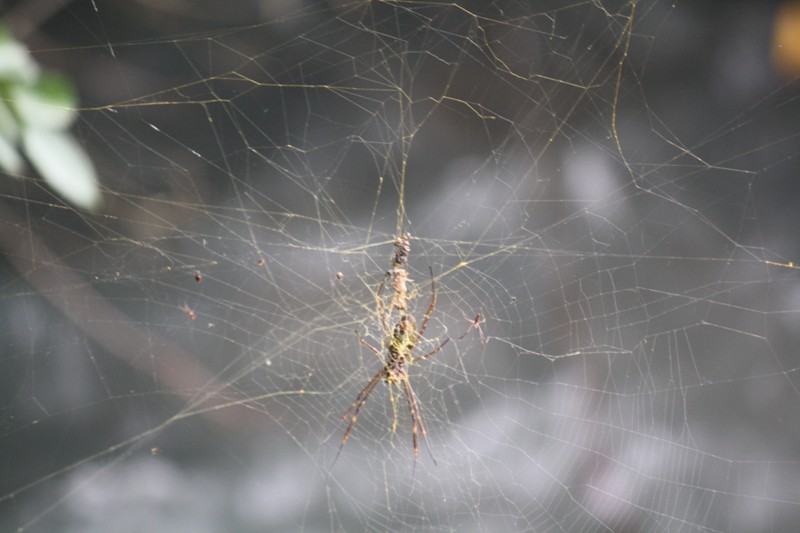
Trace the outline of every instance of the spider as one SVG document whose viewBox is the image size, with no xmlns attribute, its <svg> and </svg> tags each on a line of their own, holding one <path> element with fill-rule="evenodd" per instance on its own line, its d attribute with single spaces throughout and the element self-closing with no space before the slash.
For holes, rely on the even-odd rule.
<svg viewBox="0 0 800 533">
<path fill-rule="evenodd" d="M 402 314 L 390 333 L 380 294 L 390 273 L 385 276 L 378 289 L 377 298 L 378 308 L 381 315 L 388 354 L 384 360 L 380 350 L 372 345 L 356 332 L 359 342 L 375 353 L 384 364 L 361 391 L 342 417 L 342 421 L 350 420 L 342 438 L 334 465 L 344 445 L 347 441 L 356 422 L 360 411 L 381 380 L 391 387 L 396 385 L 402 389 L 405 395 L 412 424 L 412 433 L 413 451 L 415 462 L 419 456 L 418 433 L 421 433 L 427 447 L 427 433 L 423 423 L 418 400 L 409 381 L 408 367 L 429 358 L 439 352 L 449 340 L 448 338 L 438 344 L 434 350 L 417 357 L 412 356 L 419 339 L 423 336 L 436 303 L 436 293 L 432 267 L 429 267 L 431 278 L 431 301 L 420 328 L 412 317 L 406 314 Z M 431 458 L 436 465 L 436 461 L 431 453 Z"/>
<path fill-rule="evenodd" d="M 469 322 L 469 326 L 465 333 L 458 340 L 465 338 L 472 330 L 477 330 L 481 346 L 485 348 L 486 338 L 481 327 L 481 325 L 486 323 L 486 313 L 484 310 L 484 314 L 477 313 L 473 319 L 471 319 L 462 313 L 466 321 Z"/>
</svg>

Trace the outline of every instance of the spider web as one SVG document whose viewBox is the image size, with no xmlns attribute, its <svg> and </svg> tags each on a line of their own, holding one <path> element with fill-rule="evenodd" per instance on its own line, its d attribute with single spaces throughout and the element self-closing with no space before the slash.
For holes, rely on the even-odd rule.
<svg viewBox="0 0 800 533">
<path fill-rule="evenodd" d="M 102 214 L 84 214 L 61 203 L 35 175 L 6 178 L 2 198 L 2 353 L 0 357 L 0 522 L 3 530 L 147 531 L 746 531 L 787 529 L 800 519 L 798 432 L 797 246 L 793 228 L 799 104 L 796 81 L 782 81 L 753 42 L 767 39 L 772 14 L 763 5 L 743 3 L 724 12 L 680 2 L 286 2 L 237 4 L 235 12 L 211 1 L 172 11 L 152 3 L 72 2 L 28 38 L 38 60 L 74 75 L 84 102 L 77 131 L 100 171 L 106 204 Z M 384 363 L 358 342 L 356 331 L 377 347 L 386 342 L 376 301 L 378 285 L 391 267 L 395 237 L 405 231 L 411 234 L 409 312 L 420 322 L 431 299 L 430 267 L 439 297 L 417 355 L 450 338 L 442 351 L 408 369 L 429 437 L 414 459 L 406 398 L 382 383 L 373 391 L 335 465 L 347 407 Z M 19 5 L 8 11 L 13 24 L 34 16 Z"/>
</svg>

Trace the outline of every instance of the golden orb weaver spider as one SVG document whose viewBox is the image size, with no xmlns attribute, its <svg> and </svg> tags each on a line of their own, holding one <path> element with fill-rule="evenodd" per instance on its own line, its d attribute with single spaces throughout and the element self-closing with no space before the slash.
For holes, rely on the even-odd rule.
<svg viewBox="0 0 800 533">
<path fill-rule="evenodd" d="M 416 321 L 408 314 L 402 314 L 390 333 L 384 306 L 379 296 L 388 278 L 397 272 L 387 272 L 378 289 L 376 300 L 381 317 L 386 346 L 388 354 L 385 359 L 380 350 L 372 345 L 356 332 L 359 342 L 373 352 L 384 364 L 361 391 L 342 417 L 341 421 L 350 420 L 341 441 L 334 463 L 335 464 L 356 423 L 360 411 L 381 380 L 391 387 L 397 385 L 401 388 L 405 395 L 412 424 L 412 436 L 414 460 L 419 458 L 418 433 L 421 433 L 432 459 L 436 463 L 427 441 L 427 433 L 423 423 L 418 400 L 409 381 L 408 367 L 418 362 L 425 360 L 439 352 L 450 339 L 446 338 L 433 350 L 418 357 L 413 357 L 413 351 L 426 329 L 436 303 L 436 292 L 432 267 L 428 267 L 431 278 L 431 302 L 418 331 Z M 407 280 L 404 268 L 403 274 Z"/>
</svg>

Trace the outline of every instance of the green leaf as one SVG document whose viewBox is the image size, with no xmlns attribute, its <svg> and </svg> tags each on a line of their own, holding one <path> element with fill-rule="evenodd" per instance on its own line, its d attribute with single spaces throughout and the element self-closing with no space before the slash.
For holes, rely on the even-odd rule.
<svg viewBox="0 0 800 533">
<path fill-rule="evenodd" d="M 49 185 L 69 203 L 89 211 L 95 211 L 101 206 L 102 198 L 94 168 L 83 148 L 72 137 L 70 133 L 35 129 L 26 129 L 23 133 L 23 150 L 32 164 Z"/>
<path fill-rule="evenodd" d="M 14 145 L 7 139 L 1 136 L 0 137 L 0 169 L 11 174 L 19 174 L 22 170 L 23 166 L 23 162 L 22 158 L 17 151 Z"/>
<path fill-rule="evenodd" d="M 6 103 L 0 100 L 0 136 L 10 143 L 14 145 L 18 142 L 20 133 L 17 121 L 13 114 L 6 104 Z"/>
<path fill-rule="evenodd" d="M 70 126 L 77 116 L 76 104 L 77 100 L 72 84 L 62 76 L 49 73 L 40 77 L 34 85 L 12 85 L 9 89 L 10 102 L 21 122 L 36 129 L 63 130 Z"/>
<path fill-rule="evenodd" d="M 8 173 L 14 174 L 18 174 L 22 171 L 23 165 L 23 160 L 16 148 L 20 134 L 19 128 L 16 119 L 10 110 L 4 102 L 0 101 L 0 169 Z"/>
<path fill-rule="evenodd" d="M 5 80 L 18 83 L 31 84 L 36 80 L 39 74 L 39 67 L 32 59 L 27 49 L 21 44 L 13 40 L 9 33 L 3 28 L 0 32 L 0 80 Z"/>
</svg>

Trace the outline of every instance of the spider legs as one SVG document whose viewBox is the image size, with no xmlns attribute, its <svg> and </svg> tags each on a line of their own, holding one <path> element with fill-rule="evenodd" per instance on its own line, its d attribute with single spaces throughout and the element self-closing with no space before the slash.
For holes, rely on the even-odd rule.
<svg viewBox="0 0 800 533">
<path fill-rule="evenodd" d="M 436 301 L 436 291 L 435 287 L 433 271 L 431 266 L 429 266 L 429 270 L 431 279 L 431 301 L 420 328 L 419 331 L 419 336 L 423 335 L 428 323 L 430 317 L 435 307 Z"/>
<path fill-rule="evenodd" d="M 338 459 L 344 445 L 348 439 L 353 428 L 357 420 L 360 411 L 373 391 L 379 383 L 384 374 L 384 369 L 381 369 L 360 392 L 354 401 L 342 417 L 342 422 L 350 416 L 350 421 L 340 443 L 339 449 L 331 467 L 331 469 Z"/>
<path fill-rule="evenodd" d="M 335 464 L 356 423 L 360 412 L 371 394 L 383 379 L 390 388 L 390 398 L 394 412 L 394 396 L 392 387 L 396 385 L 403 390 L 406 399 L 412 426 L 412 440 L 415 463 L 419 456 L 420 433 L 432 460 L 436 462 L 428 442 L 426 429 L 423 422 L 418 400 L 409 381 L 407 370 L 413 363 L 427 359 L 439 352 L 451 340 L 447 337 L 433 350 L 418 357 L 413 357 L 413 352 L 419 339 L 423 336 L 436 305 L 437 296 L 433 269 L 429 266 L 431 282 L 431 300 L 418 331 L 415 320 L 406 312 L 408 274 L 404 267 L 405 261 L 396 259 L 394 270 L 386 273 L 375 293 L 376 306 L 381 319 L 384 337 L 381 349 L 375 347 L 356 331 L 359 342 L 371 351 L 381 361 L 382 367 L 359 393 L 342 417 L 342 422 L 349 420 L 332 466 Z M 393 282 L 395 291 L 391 307 L 387 307 L 381 296 L 387 281 L 394 274 Z M 398 311 L 399 319 L 392 330 L 389 326 L 389 321 L 394 310 Z M 392 431 L 396 431 L 397 417 L 395 412 Z"/>
<path fill-rule="evenodd" d="M 379 314 L 381 318 L 384 335 L 388 336 L 390 333 L 389 325 L 387 320 L 388 318 L 383 301 L 381 298 L 381 294 L 385 285 L 387 279 L 391 276 L 391 272 L 387 272 L 384 276 L 375 294 L 376 304 Z"/>
<path fill-rule="evenodd" d="M 362 344 L 371 350 L 379 359 L 383 364 L 383 358 L 381 352 L 364 339 L 356 330 L 356 334 L 358 338 L 361 343 Z"/>
<path fill-rule="evenodd" d="M 450 338 L 448 337 L 443 341 L 433 350 L 421 356 L 412 358 L 411 364 L 417 363 L 417 362 L 425 360 L 430 357 L 441 351 L 444 346 L 449 342 Z"/>
<path fill-rule="evenodd" d="M 413 451 L 415 460 L 419 458 L 418 435 L 418 429 L 420 434 L 421 433 L 427 449 L 435 466 L 437 463 L 428 444 L 427 433 L 423 423 L 418 403 L 417 398 L 406 376 L 402 381 L 405 394 L 407 399 L 409 411 L 412 423 L 412 433 Z"/>
</svg>

